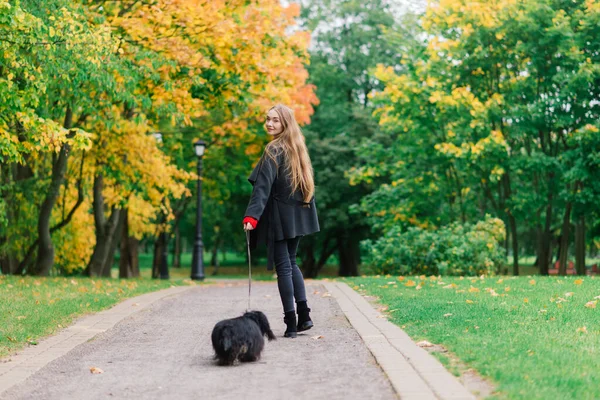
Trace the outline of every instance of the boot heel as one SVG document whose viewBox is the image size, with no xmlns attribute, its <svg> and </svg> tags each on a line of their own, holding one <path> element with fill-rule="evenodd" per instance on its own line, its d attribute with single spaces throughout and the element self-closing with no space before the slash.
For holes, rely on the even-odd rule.
<svg viewBox="0 0 600 400">
<path fill-rule="evenodd" d="M 285 333 L 284 332 L 284 337 L 289 338 L 296 338 L 297 336 L 296 314 L 294 310 L 290 312 L 286 312 L 285 314 L 284 321 L 287 327 Z"/>
<path fill-rule="evenodd" d="M 314 325 L 310 317 L 310 313 L 311 309 L 307 307 L 306 302 L 298 302 L 298 320 L 297 331 L 300 332 L 305 331 L 311 329 Z"/>
</svg>

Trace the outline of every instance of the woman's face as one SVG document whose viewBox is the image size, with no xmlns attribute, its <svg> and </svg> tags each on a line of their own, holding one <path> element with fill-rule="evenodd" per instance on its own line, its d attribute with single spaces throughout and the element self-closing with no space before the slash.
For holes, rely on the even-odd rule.
<svg viewBox="0 0 600 400">
<path fill-rule="evenodd" d="M 267 115 L 265 126 L 269 135 L 274 136 L 279 135 L 283 130 L 283 125 L 278 113 L 274 110 L 270 110 Z"/>
</svg>

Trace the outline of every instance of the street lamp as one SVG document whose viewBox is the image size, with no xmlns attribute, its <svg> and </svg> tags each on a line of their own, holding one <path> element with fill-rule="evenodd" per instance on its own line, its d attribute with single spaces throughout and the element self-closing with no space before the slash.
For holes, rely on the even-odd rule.
<svg viewBox="0 0 600 400">
<path fill-rule="evenodd" d="M 201 183 L 202 163 L 202 159 L 206 146 L 205 142 L 199 139 L 194 145 L 195 152 L 198 158 L 197 167 L 197 173 L 198 177 L 197 186 L 197 209 L 196 232 L 196 237 L 194 243 L 191 271 L 191 280 L 204 280 L 205 276 L 204 274 L 203 255 L 202 228 L 202 212 L 201 191 L 202 187 Z"/>
</svg>

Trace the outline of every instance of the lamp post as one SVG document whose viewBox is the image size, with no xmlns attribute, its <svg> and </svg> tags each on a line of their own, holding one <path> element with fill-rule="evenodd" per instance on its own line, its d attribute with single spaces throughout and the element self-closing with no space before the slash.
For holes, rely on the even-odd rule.
<svg viewBox="0 0 600 400">
<path fill-rule="evenodd" d="M 205 142 L 199 139 L 194 145 L 195 152 L 198 158 L 197 167 L 197 173 L 198 177 L 197 186 L 197 208 L 196 231 L 196 237 L 194 243 L 191 271 L 191 280 L 204 280 L 205 276 L 204 274 L 203 255 L 202 228 L 202 210 L 201 191 L 202 187 L 201 183 L 202 163 L 202 159 L 206 146 Z"/>
</svg>

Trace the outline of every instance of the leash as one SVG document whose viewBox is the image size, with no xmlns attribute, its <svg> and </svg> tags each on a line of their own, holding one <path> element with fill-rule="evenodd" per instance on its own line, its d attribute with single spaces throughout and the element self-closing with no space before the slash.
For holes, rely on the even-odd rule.
<svg viewBox="0 0 600 400">
<path fill-rule="evenodd" d="M 251 260 L 250 243 L 249 239 L 250 231 L 246 230 L 247 247 L 248 257 L 248 269 L 249 273 L 248 278 L 248 310 L 246 311 L 250 311 L 251 307 Z"/>
</svg>

